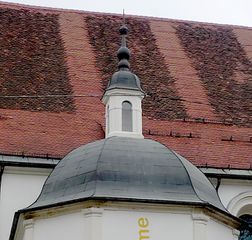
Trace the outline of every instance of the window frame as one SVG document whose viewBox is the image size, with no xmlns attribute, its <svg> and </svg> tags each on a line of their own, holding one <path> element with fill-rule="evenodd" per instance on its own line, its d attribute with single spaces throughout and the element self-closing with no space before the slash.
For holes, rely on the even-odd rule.
<svg viewBox="0 0 252 240">
<path fill-rule="evenodd" d="M 133 116 L 132 103 L 130 101 L 126 100 L 122 102 L 122 113 L 121 117 L 122 123 L 122 131 L 127 132 L 133 132 Z"/>
</svg>

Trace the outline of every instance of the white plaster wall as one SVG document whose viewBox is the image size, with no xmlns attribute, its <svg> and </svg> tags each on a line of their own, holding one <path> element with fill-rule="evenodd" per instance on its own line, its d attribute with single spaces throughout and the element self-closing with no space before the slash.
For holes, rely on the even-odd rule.
<svg viewBox="0 0 252 240">
<path fill-rule="evenodd" d="M 148 219 L 149 225 L 147 228 L 149 231 L 148 235 L 150 239 L 156 240 L 165 239 L 182 239 L 193 240 L 193 223 L 190 214 L 161 213 L 150 212 L 142 211 L 110 211 L 106 210 L 108 211 L 104 211 L 103 226 L 102 233 L 103 231 L 103 240 L 119 239 L 122 240 L 139 240 L 139 230 L 141 229 L 138 224 L 138 220 L 141 218 L 145 218 Z"/>
<path fill-rule="evenodd" d="M 83 215 L 80 211 L 79 213 L 73 213 L 59 216 L 55 217 L 51 217 L 47 219 L 43 219 L 35 220 L 34 222 L 33 239 L 36 240 L 46 240 L 44 239 L 51 240 L 90 240 L 85 238 L 84 237 L 84 219 Z"/>
<path fill-rule="evenodd" d="M 211 218 L 208 222 L 207 235 L 207 240 L 230 240 L 237 239 L 237 235 L 235 239 L 235 237 L 233 234 L 233 229 L 230 228 L 226 226 L 219 223 L 220 222 L 215 221 L 212 219 Z"/>
<path fill-rule="evenodd" d="M 104 211 L 103 224 L 103 236 L 102 240 L 121 239 L 119 240 L 139 239 L 139 232 L 138 219 L 143 218 L 148 219 L 149 224 L 148 228 L 149 232 L 148 236 L 150 240 L 170 239 L 203 240 L 229 240 L 238 239 L 233 234 L 233 229 L 221 222 L 212 219 L 202 214 L 200 218 L 192 217 L 192 213 L 183 213 L 177 209 L 177 213 L 176 210 L 168 212 L 136 211 Z M 202 229 L 196 228 L 194 224 L 199 224 L 203 218 L 205 226 L 203 230 L 207 233 L 202 232 Z M 197 233 L 194 231 L 200 231 Z"/>
<path fill-rule="evenodd" d="M 32 240 L 67 240 L 71 239 L 76 240 L 111 240 L 115 239 L 126 240 L 139 240 L 139 230 L 141 229 L 138 224 L 138 220 L 141 218 L 147 218 L 149 224 L 147 228 L 148 232 L 144 235 L 149 237 L 141 240 L 151 239 L 155 240 L 166 239 L 182 239 L 193 240 L 193 224 L 190 214 L 158 213 L 153 212 L 125 210 L 126 211 L 116 210 L 104 210 L 99 218 L 101 219 L 101 224 L 91 219 L 92 217 L 96 217 L 95 215 L 86 217 L 82 210 L 76 213 L 65 214 L 58 216 L 34 220 L 33 235 Z M 95 234 L 94 234 L 89 231 L 95 231 Z M 183 229 L 181 232 L 181 226 Z"/>
<path fill-rule="evenodd" d="M 1 191 L 0 198 L 0 240 L 5 240 L 9 239 L 9 235 L 14 215 L 15 212 L 28 206 L 34 202 L 37 198 L 41 191 L 43 185 L 46 179 L 49 172 L 46 172 L 38 174 L 38 172 L 31 173 L 19 171 L 6 171 L 2 177 Z"/>
<path fill-rule="evenodd" d="M 190 210 L 182 211 L 178 208 L 168 210 L 137 210 L 116 208 L 108 208 L 104 209 L 98 208 L 90 208 L 67 213 L 67 210 L 59 215 L 52 215 L 52 213 L 56 214 L 58 212 L 51 211 L 48 216 L 43 215 L 43 219 L 37 215 L 38 218 L 32 221 L 33 227 L 28 229 L 24 236 L 30 238 L 22 238 L 17 240 L 70 240 L 68 239 L 79 240 L 140 240 L 180 239 L 193 240 L 236 240 L 233 234 L 233 229 L 222 223 L 212 219 L 202 213 L 198 215 L 199 218 L 192 217 L 192 213 Z M 144 228 L 139 226 L 139 219 L 145 219 L 145 222 L 148 221 L 148 226 Z M 141 237 L 140 230 L 147 230 Z M 204 227 L 200 226 L 202 220 Z"/>
</svg>

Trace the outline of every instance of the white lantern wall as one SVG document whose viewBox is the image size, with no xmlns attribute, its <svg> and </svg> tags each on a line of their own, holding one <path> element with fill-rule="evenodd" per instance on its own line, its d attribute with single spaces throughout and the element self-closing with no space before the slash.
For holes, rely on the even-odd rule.
<svg viewBox="0 0 252 240">
<path fill-rule="evenodd" d="M 117 90 L 113 90 L 107 91 L 105 96 L 104 96 L 103 100 L 106 105 L 106 137 L 118 136 L 122 137 L 126 137 L 143 138 L 142 131 L 142 111 L 141 102 L 143 98 L 143 93 L 138 91 L 122 90 L 123 89 Z M 129 102 L 132 106 L 132 131 L 123 131 L 122 124 L 122 108 L 123 102 Z"/>
</svg>

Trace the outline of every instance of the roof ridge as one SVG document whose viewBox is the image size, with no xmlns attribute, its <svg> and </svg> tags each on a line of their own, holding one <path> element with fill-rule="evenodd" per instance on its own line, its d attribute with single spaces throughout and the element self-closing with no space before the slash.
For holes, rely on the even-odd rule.
<svg viewBox="0 0 252 240">
<path fill-rule="evenodd" d="M 44 6 L 33 5 L 16 3 L 11 2 L 3 1 L 0 0 L 0 8 L 3 7 L 17 9 L 22 9 L 33 10 L 50 12 L 69 13 L 84 14 L 93 15 L 91 14 L 100 15 L 117 16 L 121 17 L 121 13 L 114 13 L 102 12 L 85 10 L 71 9 L 60 8 Z M 252 30 L 252 27 L 232 24 L 218 23 L 213 23 L 200 21 L 192 20 L 175 19 L 163 17 L 147 16 L 141 15 L 127 14 L 127 17 L 132 18 L 137 18 L 155 21 L 161 21 L 168 22 L 181 23 L 198 24 L 208 26 L 230 27 L 241 29 L 245 29 Z"/>
</svg>

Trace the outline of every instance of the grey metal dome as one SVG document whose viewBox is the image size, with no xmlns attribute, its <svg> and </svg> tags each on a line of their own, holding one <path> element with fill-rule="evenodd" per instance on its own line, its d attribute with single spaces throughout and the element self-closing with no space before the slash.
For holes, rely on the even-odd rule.
<svg viewBox="0 0 252 240">
<path fill-rule="evenodd" d="M 143 91 L 140 85 L 140 81 L 138 77 L 134 74 L 128 70 L 122 70 L 115 72 L 112 77 L 108 84 L 106 91 L 108 90 L 115 89 L 120 89 L 137 90 L 143 92 Z"/>
<path fill-rule="evenodd" d="M 59 163 L 48 178 L 37 201 L 27 209 L 50 207 L 51 206 L 90 199 L 102 199 L 153 202 L 180 203 L 185 204 L 208 205 L 226 212 L 213 186 L 201 171 L 184 158 L 158 142 L 146 139 L 137 139 L 118 137 L 112 137 L 84 145 L 72 151 L 64 158 Z"/>
</svg>

